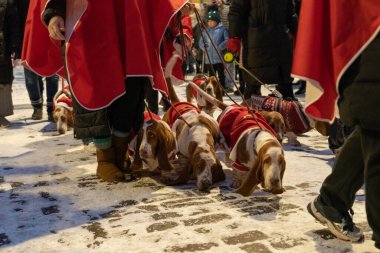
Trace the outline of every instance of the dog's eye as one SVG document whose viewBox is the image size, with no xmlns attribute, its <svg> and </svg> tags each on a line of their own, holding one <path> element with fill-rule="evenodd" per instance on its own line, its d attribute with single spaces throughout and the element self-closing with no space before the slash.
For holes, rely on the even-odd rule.
<svg viewBox="0 0 380 253">
<path fill-rule="evenodd" d="M 151 132 L 149 133 L 148 134 L 148 138 L 150 139 L 155 138 L 155 135 Z"/>
<path fill-rule="evenodd" d="M 262 162 L 265 164 L 270 164 L 270 159 L 268 159 L 270 158 L 266 159 Z"/>
</svg>

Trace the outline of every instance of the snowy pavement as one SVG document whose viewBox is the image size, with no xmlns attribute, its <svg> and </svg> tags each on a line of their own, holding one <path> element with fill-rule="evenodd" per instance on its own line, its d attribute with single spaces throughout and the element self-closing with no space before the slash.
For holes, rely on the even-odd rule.
<svg viewBox="0 0 380 253">
<path fill-rule="evenodd" d="M 0 252 L 47 252 L 131 252 L 135 253 L 186 252 L 259 252 L 263 253 L 278 252 L 377 252 L 371 240 L 372 232 L 366 221 L 364 195 L 358 195 L 354 207 L 354 220 L 365 232 L 366 242 L 359 244 L 352 244 L 338 240 L 307 213 L 306 206 L 317 194 L 323 180 L 330 172 L 334 157 L 328 148 L 327 139 L 313 130 L 300 137 L 301 147 L 294 147 L 284 144 L 287 166 L 284 178 L 285 192 L 279 196 L 257 191 L 247 198 L 233 193 L 230 184 L 231 169 L 223 163 L 228 180 L 217 185 L 207 194 L 196 192 L 194 182 L 179 187 L 166 187 L 154 178 L 143 178 L 135 182 L 114 184 L 100 181 L 95 175 L 96 165 L 96 156 L 84 150 L 81 142 L 74 139 L 71 131 L 64 135 L 57 135 L 54 124 L 47 121 L 46 112 L 42 121 L 31 121 L 32 112 L 21 71 L 18 67 L 13 90 L 15 114 L 8 118 L 12 123 L 12 128 L 0 129 Z M 179 96 L 184 98 L 184 87 L 176 87 Z"/>
</svg>

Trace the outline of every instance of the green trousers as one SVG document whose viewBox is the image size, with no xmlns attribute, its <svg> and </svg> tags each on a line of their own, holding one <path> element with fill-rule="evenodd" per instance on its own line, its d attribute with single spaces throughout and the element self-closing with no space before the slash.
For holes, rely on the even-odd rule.
<svg viewBox="0 0 380 253">
<path fill-rule="evenodd" d="M 366 195 L 366 209 L 368 222 L 373 231 L 373 240 L 380 243 L 380 131 L 374 131 L 356 127 L 354 131 L 346 141 L 340 153 L 335 162 L 332 173 L 325 179 L 321 188 L 318 203 L 322 208 L 323 213 L 331 220 L 337 222 L 341 222 L 342 214 L 347 212 L 353 205 L 355 198 L 355 193 L 361 188 L 364 182 Z"/>
</svg>

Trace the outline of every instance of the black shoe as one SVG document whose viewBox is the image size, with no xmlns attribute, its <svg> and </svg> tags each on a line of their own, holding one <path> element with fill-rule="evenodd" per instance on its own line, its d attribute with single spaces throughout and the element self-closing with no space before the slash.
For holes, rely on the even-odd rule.
<svg viewBox="0 0 380 253">
<path fill-rule="evenodd" d="M 36 107 L 34 107 L 34 110 L 31 118 L 33 119 L 31 120 L 41 120 L 42 118 L 43 113 L 42 108 Z"/>
<path fill-rule="evenodd" d="M 352 218 L 348 211 L 344 214 L 341 223 L 334 222 L 328 219 L 318 208 L 317 198 L 308 204 L 307 207 L 308 212 L 318 221 L 324 225 L 326 225 L 330 232 L 334 234 L 338 238 L 342 240 L 354 242 L 361 242 L 364 240 L 364 236 L 361 230 L 353 223 Z"/>
</svg>

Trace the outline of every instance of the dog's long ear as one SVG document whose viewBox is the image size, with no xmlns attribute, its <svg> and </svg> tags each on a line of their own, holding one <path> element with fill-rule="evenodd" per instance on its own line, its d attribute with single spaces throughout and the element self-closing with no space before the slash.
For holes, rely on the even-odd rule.
<svg viewBox="0 0 380 253">
<path fill-rule="evenodd" d="M 210 119 L 203 115 L 199 115 L 199 122 L 204 125 L 208 128 L 211 134 L 214 139 L 215 142 L 217 142 L 220 136 L 219 135 L 219 129 L 217 125 L 213 123 Z"/>
<path fill-rule="evenodd" d="M 161 170 L 170 171 L 175 169 L 173 167 L 169 160 L 168 153 L 169 146 L 170 147 L 175 147 L 175 140 L 173 135 L 169 133 L 169 129 L 165 129 L 167 128 L 161 124 L 157 127 L 157 148 L 156 146 L 157 152 L 157 156 L 159 167 Z"/>
<path fill-rule="evenodd" d="M 74 114 L 73 112 L 69 112 L 68 119 L 67 123 L 69 127 L 73 128 L 74 126 Z"/>
<path fill-rule="evenodd" d="M 219 160 L 217 158 L 216 160 L 216 164 L 214 164 L 211 168 L 212 175 L 212 179 L 213 183 L 214 183 L 225 180 L 225 174 L 223 170 L 222 166 Z"/>
<path fill-rule="evenodd" d="M 240 186 L 235 192 L 240 194 L 244 196 L 249 196 L 254 190 L 261 181 L 262 177 L 262 160 L 260 155 L 258 155 L 258 157 L 252 168 L 249 171 L 246 177 Z"/>
<path fill-rule="evenodd" d="M 187 102 L 192 102 L 193 96 L 192 89 L 190 84 L 188 84 L 186 88 L 186 96 Z"/>
<path fill-rule="evenodd" d="M 212 82 L 214 87 L 215 87 L 215 96 L 219 101 L 223 102 L 223 91 L 221 87 L 217 81 L 215 77 L 210 77 L 210 81 Z"/>
</svg>

